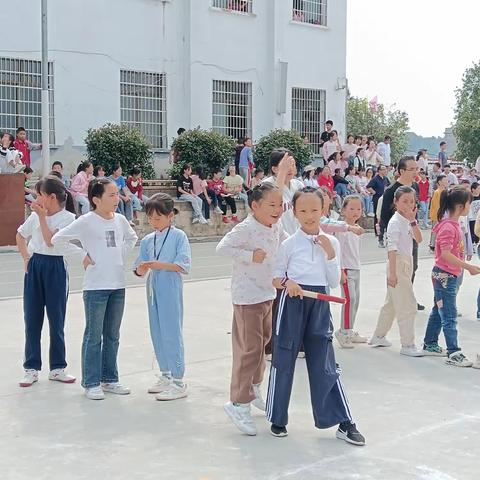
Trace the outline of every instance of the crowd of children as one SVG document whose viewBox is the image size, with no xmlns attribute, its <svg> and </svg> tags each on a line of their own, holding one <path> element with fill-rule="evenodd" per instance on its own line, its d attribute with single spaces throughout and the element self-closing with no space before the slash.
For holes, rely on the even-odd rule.
<svg viewBox="0 0 480 480">
<path fill-rule="evenodd" d="M 461 185 L 448 186 L 448 172 L 437 174 L 433 188 L 423 170 L 418 172 L 418 160 L 406 156 L 399 161 L 396 181 L 387 187 L 388 170 L 372 142 L 349 138 L 349 153 L 359 160 L 354 168 L 338 151 L 338 139 L 331 131 L 323 147 L 331 161 L 319 172 L 307 167 L 304 182 L 298 179 L 295 159 L 287 149 L 276 149 L 271 153 L 269 178 L 259 169 L 252 175 L 250 142 L 240 151 L 239 164 L 244 175 L 238 175 L 234 164 L 224 179 L 219 169 L 209 177 L 185 164 L 177 184 L 177 197 L 192 204 L 195 222 L 208 223 L 211 205 L 228 223 L 227 207 L 236 226 L 218 243 L 217 252 L 233 259 L 232 292 L 233 313 L 232 344 L 233 359 L 229 401 L 223 409 L 241 432 L 254 436 L 258 432 L 250 412 L 251 405 L 265 412 L 274 437 L 287 436 L 288 410 L 297 355 L 304 350 L 310 383 L 311 400 L 315 427 L 322 429 L 337 426 L 336 437 L 357 446 L 366 442 L 354 423 L 333 350 L 333 336 L 346 350 L 369 341 L 354 328 L 360 301 L 360 253 L 363 230 L 357 223 L 363 215 L 371 214 L 364 195 L 372 196 L 386 235 L 388 258 L 386 276 L 386 299 L 369 344 L 375 347 L 391 347 L 386 337 L 396 317 L 400 329 L 401 354 L 416 357 L 428 355 L 445 357 L 448 365 L 480 368 L 480 360 L 471 363 L 458 346 L 456 298 L 464 270 L 475 276 L 480 273 L 480 268 L 468 263 L 467 239 L 479 240 L 480 185 L 465 178 Z M 118 164 L 114 166 L 111 177 L 105 177 L 102 167 L 83 162 L 68 188 L 58 161 L 50 174 L 38 182 L 30 200 L 32 213 L 18 231 L 17 244 L 25 263 L 25 352 L 23 388 L 36 383 L 41 366 L 40 337 L 46 308 L 50 329 L 50 380 L 73 384 L 75 378 L 66 371 L 64 328 L 68 289 L 68 274 L 63 255 L 77 252 L 85 268 L 83 295 L 86 322 L 81 351 L 82 381 L 87 399 L 103 400 L 106 393 L 125 395 L 131 391 L 119 381 L 117 356 L 125 299 L 124 255 L 138 240 L 132 226 L 134 210 L 143 207 L 154 231 L 142 240 L 138 257 L 131 270 L 139 277 L 148 275 L 146 290 L 151 339 L 161 375 L 148 390 L 159 400 L 175 400 L 187 396 L 183 336 L 183 297 L 182 276 L 190 271 L 191 253 L 186 234 L 174 226 L 174 199 L 163 193 L 147 198 L 142 193 L 141 171 L 134 169 L 126 181 Z M 421 349 L 416 346 L 414 329 L 417 306 L 413 285 L 418 245 L 424 239 L 417 218 L 420 210 L 424 227 L 434 224 L 430 243 L 436 255 L 432 275 L 434 302 Z M 271 342 L 272 353 L 266 401 L 262 393 L 267 345 Z M 361 185 L 354 176 L 361 177 L 375 151 L 378 172 Z M 236 200 L 247 201 L 251 214 L 240 224 L 236 215 Z M 335 332 L 329 302 L 343 303 L 339 327 Z M 78 218 L 65 208 L 72 193 L 81 212 Z M 331 204 L 338 204 L 343 221 L 333 217 Z M 330 296 L 331 289 L 341 286 L 341 298 Z M 438 345 L 441 329 L 445 335 L 446 349 Z M 385 137 L 384 153 L 390 139 Z"/>
</svg>

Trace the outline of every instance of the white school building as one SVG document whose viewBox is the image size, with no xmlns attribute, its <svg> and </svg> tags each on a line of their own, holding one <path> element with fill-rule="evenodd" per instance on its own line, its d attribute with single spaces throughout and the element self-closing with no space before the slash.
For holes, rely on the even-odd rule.
<svg viewBox="0 0 480 480">
<path fill-rule="evenodd" d="M 124 123 L 137 127 L 146 135 L 155 153 L 156 170 L 159 175 L 167 165 L 167 153 L 179 127 L 213 129 L 236 138 L 249 136 L 256 140 L 274 128 L 294 128 L 307 137 L 316 153 L 325 119 L 331 118 L 341 137 L 345 135 L 346 75 L 346 0 L 48 0 L 49 48 L 50 128 L 51 158 L 64 161 L 67 173 L 72 173 L 85 152 L 84 141 L 87 130 L 109 122 Z M 0 0 L 0 12 L 12 11 L 10 34 L 3 34 L 0 47 L 0 131 L 14 132 L 17 126 L 24 126 L 33 142 L 41 142 L 40 74 L 41 66 L 41 13 L 39 0 L 22 0 L 21 7 L 12 4 L 11 0 Z M 36 151 L 32 158 L 34 170 L 41 172 L 40 158 Z"/>
</svg>

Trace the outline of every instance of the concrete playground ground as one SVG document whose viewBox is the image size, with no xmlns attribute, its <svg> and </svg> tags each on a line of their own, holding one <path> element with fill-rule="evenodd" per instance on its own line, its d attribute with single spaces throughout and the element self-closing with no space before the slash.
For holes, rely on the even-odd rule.
<svg viewBox="0 0 480 480">
<path fill-rule="evenodd" d="M 395 323 L 389 338 L 395 346 L 377 350 L 362 344 L 353 350 L 341 350 L 335 342 L 337 359 L 343 370 L 342 377 L 358 427 L 368 440 L 365 447 L 355 447 L 335 439 L 335 428 L 322 431 L 314 428 L 311 410 L 305 361 L 298 358 L 290 410 L 289 437 L 275 438 L 269 434 L 269 425 L 259 411 L 253 413 L 258 429 L 257 437 L 242 436 L 225 415 L 222 406 L 228 399 L 231 358 L 230 353 L 231 304 L 228 278 L 185 283 L 185 341 L 189 398 L 172 402 L 159 402 L 145 392 L 154 381 L 155 363 L 149 335 L 144 287 L 128 287 L 119 356 L 120 381 L 133 389 L 130 396 L 107 396 L 105 401 L 87 401 L 79 384 L 65 385 L 47 381 L 48 370 L 42 371 L 39 383 L 28 389 L 19 388 L 23 342 L 22 302 L 17 298 L 0 301 L 0 380 L 3 388 L 0 394 L 0 480 L 161 479 L 211 480 L 230 479 L 327 479 L 462 480 L 477 479 L 480 455 L 480 371 L 446 366 L 441 358 L 410 358 L 399 355 L 398 329 Z M 362 269 L 362 298 L 357 327 L 362 334 L 371 335 L 385 294 L 385 262 L 366 264 Z M 480 323 L 476 319 L 476 299 L 480 278 L 466 277 L 459 294 L 459 306 L 463 315 L 459 320 L 460 344 L 471 359 L 480 351 Z M 66 333 L 70 373 L 80 376 L 80 348 L 84 321 L 81 293 L 72 293 L 69 300 Z M 419 301 L 428 307 L 417 315 L 417 342 L 421 342 L 432 301 L 432 289 L 429 277 L 432 258 L 420 260 L 416 289 Z M 45 333 L 43 356 L 48 361 L 48 337 Z M 338 326 L 339 308 L 334 307 L 334 320 Z"/>
</svg>

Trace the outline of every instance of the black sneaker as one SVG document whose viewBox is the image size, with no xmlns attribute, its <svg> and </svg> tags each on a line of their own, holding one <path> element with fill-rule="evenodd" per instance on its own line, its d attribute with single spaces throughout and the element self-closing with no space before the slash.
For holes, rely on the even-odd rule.
<svg viewBox="0 0 480 480">
<path fill-rule="evenodd" d="M 417 303 L 417 309 L 418 311 L 422 311 L 425 310 L 425 306 L 421 305 L 422 304 Z"/>
<path fill-rule="evenodd" d="M 353 422 L 347 421 L 340 424 L 336 433 L 336 438 L 341 439 L 351 444 L 361 446 L 365 445 L 365 439 L 361 433 L 357 430 L 356 426 Z"/>
<path fill-rule="evenodd" d="M 385 244 L 383 240 L 379 240 L 378 244 L 379 248 L 385 248 Z"/>
<path fill-rule="evenodd" d="M 271 430 L 271 434 L 276 437 L 284 437 L 288 435 L 288 434 L 287 430 L 285 426 L 280 426 L 273 424 L 272 423 Z"/>
</svg>

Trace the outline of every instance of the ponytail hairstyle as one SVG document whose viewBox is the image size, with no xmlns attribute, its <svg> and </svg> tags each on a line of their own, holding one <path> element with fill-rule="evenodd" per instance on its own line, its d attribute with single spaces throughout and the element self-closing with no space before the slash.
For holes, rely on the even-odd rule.
<svg viewBox="0 0 480 480">
<path fill-rule="evenodd" d="M 457 206 L 461 206 L 464 207 L 467 203 L 471 203 L 473 199 L 473 196 L 470 190 L 466 189 L 461 186 L 457 185 L 451 188 L 443 190 L 440 195 L 440 205 L 437 218 L 440 223 L 444 217 L 446 213 L 451 214 L 455 211 Z"/>
<path fill-rule="evenodd" d="M 91 165 L 93 163 L 87 160 L 86 160 L 82 162 L 81 162 L 77 168 L 77 174 L 81 172 L 81 171 L 85 172 L 87 168 Z"/>
<path fill-rule="evenodd" d="M 248 198 L 248 204 L 251 209 L 253 202 L 259 203 L 270 193 L 274 191 L 280 191 L 276 184 L 268 182 L 264 182 L 256 186 L 252 189 Z"/>
<path fill-rule="evenodd" d="M 65 210 L 69 211 L 71 213 L 76 214 L 74 201 L 71 193 L 67 188 L 66 191 L 66 195 Z M 57 171 L 51 171 L 48 176 L 53 176 L 57 178 L 62 181 L 62 184 L 64 184 L 61 173 Z M 40 180 L 41 181 L 37 182 L 36 187 L 37 189 L 37 185 L 42 181 Z"/>
<path fill-rule="evenodd" d="M 53 175 L 48 175 L 38 181 L 35 187 L 37 192 L 47 195 L 55 195 L 55 196 L 60 207 L 64 208 L 66 204 L 67 200 L 67 190 L 64 183 L 57 177 Z"/>
<path fill-rule="evenodd" d="M 92 210 L 96 210 L 96 205 L 93 201 L 94 198 L 101 198 L 105 192 L 106 186 L 110 184 L 117 184 L 107 177 L 101 177 L 93 179 L 89 182 L 88 191 L 88 197 L 90 204 Z"/>
</svg>

